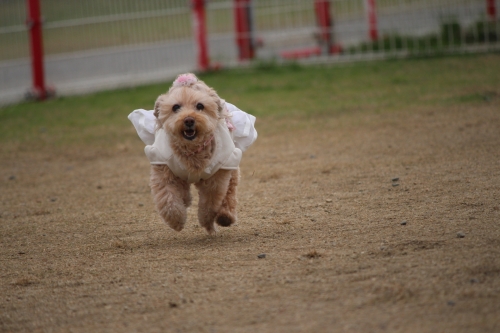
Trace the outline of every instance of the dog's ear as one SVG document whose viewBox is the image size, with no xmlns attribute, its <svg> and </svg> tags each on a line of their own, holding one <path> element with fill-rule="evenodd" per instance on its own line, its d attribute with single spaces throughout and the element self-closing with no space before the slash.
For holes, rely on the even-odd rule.
<svg viewBox="0 0 500 333">
<path fill-rule="evenodd" d="M 157 99 L 154 106 L 154 115 L 157 119 L 159 118 L 159 114 L 161 105 L 161 102 L 163 102 L 163 96 L 165 95 L 160 95 Z"/>
<path fill-rule="evenodd" d="M 224 106 L 225 106 L 222 100 L 217 94 L 216 103 L 217 103 L 219 116 L 220 116 L 224 115 L 224 110 L 225 112 Z"/>
</svg>

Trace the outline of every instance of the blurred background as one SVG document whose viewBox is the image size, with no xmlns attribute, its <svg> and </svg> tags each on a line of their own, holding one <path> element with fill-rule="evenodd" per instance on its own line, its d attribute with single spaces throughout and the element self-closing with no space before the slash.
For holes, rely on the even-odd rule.
<svg viewBox="0 0 500 333">
<path fill-rule="evenodd" d="M 280 64 L 291 61 L 305 63 L 345 62 L 386 58 L 470 52 L 485 52 L 499 49 L 498 11 L 500 0 L 167 0 L 115 0 L 105 1 L 95 0 L 79 1 L 57 0 L 0 0 L 0 104 L 12 103 L 28 97 L 37 97 L 41 89 L 61 95 L 76 94 L 164 81 L 182 72 L 242 66 L 257 62 L 271 62 Z M 43 88 L 35 78 L 34 60 L 33 38 L 38 27 L 41 33 Z M 35 3 L 39 4 L 39 21 L 32 16 Z"/>
</svg>

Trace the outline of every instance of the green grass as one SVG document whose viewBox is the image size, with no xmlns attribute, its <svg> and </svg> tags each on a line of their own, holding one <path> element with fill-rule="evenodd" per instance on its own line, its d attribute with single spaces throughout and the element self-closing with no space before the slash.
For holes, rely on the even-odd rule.
<svg viewBox="0 0 500 333">
<path fill-rule="evenodd" d="M 268 115 L 287 116 L 291 114 L 301 115 L 318 114 L 336 115 L 341 113 L 361 111 L 379 112 L 392 111 L 421 106 L 444 106 L 462 102 L 464 96 L 498 91 L 500 84 L 500 55 L 495 55 L 465 56 L 434 58 L 422 58 L 406 60 L 390 60 L 379 62 L 352 64 L 343 66 L 332 66 L 302 67 L 296 64 L 280 67 L 273 64 L 261 64 L 256 68 L 248 71 L 242 70 L 229 71 L 221 75 L 217 73 L 206 75 L 205 80 L 217 89 L 222 96 L 247 111 L 260 117 Z"/>
<path fill-rule="evenodd" d="M 208 85 L 215 87 L 221 97 L 265 121 L 272 118 L 324 116 L 333 117 L 348 113 L 377 113 L 407 111 L 422 108 L 429 109 L 467 104 L 488 103 L 500 97 L 500 54 L 385 61 L 337 66 L 319 66 L 303 67 L 296 64 L 281 66 L 264 63 L 249 69 L 226 70 L 204 74 L 200 76 Z M 8 106 L 0 109 L 0 150 L 29 142 L 38 146 L 75 144 L 96 145 L 115 145 L 128 140 L 138 140 L 126 116 L 133 110 L 139 108 L 151 109 L 157 96 L 167 90 L 170 82 L 129 89 L 103 92 L 84 96 L 66 97 L 40 102 L 31 102 Z"/>
<path fill-rule="evenodd" d="M 349 47 L 346 51 L 350 54 L 354 54 L 372 52 L 393 52 L 406 51 L 411 54 L 432 53 L 437 54 L 450 48 L 454 48 L 466 45 L 478 45 L 486 43 L 494 43 L 498 41 L 498 27 L 500 27 L 500 21 L 496 22 L 489 22 L 479 21 L 468 27 L 462 27 L 457 21 L 452 20 L 441 23 L 440 32 L 420 37 L 410 36 L 403 36 L 396 34 L 382 36 L 379 40 L 371 42 L 364 42 L 359 45 Z"/>
</svg>

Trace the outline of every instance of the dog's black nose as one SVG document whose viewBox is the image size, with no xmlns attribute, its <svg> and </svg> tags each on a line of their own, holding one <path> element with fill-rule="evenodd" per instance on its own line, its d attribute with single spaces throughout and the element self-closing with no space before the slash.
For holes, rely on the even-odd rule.
<svg viewBox="0 0 500 333">
<path fill-rule="evenodd" d="M 193 127 L 195 124 L 195 119 L 191 117 L 188 117 L 184 119 L 184 125 L 189 128 Z"/>
</svg>

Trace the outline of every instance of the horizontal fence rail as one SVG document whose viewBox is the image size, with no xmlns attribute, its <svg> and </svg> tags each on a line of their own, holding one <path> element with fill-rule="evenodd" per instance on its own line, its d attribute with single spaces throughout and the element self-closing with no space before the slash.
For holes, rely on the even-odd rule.
<svg viewBox="0 0 500 333">
<path fill-rule="evenodd" d="M 42 0 L 41 4 L 46 82 L 56 89 L 57 94 L 71 94 L 164 81 L 181 72 L 242 65 L 255 61 L 340 62 L 447 53 L 480 52 L 500 49 L 499 0 L 195 0 L 116 0 L 104 1 L 96 0 L 78 1 Z M 0 0 L 0 104 L 21 100 L 32 85 L 26 0 Z M 194 2 L 204 4 L 204 15 L 207 53 L 206 66 L 199 66 L 199 38 L 195 38 L 195 16 L 193 12 Z"/>
</svg>

